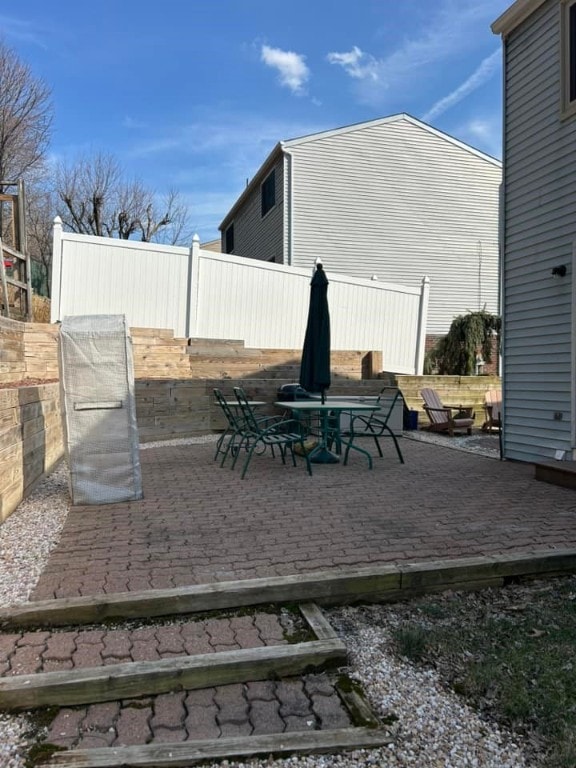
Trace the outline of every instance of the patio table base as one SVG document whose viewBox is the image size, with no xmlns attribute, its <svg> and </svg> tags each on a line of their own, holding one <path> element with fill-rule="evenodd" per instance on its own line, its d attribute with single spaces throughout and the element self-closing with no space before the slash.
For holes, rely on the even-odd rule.
<svg viewBox="0 0 576 768">
<path fill-rule="evenodd" d="M 319 445 L 310 452 L 309 457 L 310 462 L 314 463 L 331 464 L 340 462 L 340 457 L 331 451 L 324 445 Z"/>
</svg>

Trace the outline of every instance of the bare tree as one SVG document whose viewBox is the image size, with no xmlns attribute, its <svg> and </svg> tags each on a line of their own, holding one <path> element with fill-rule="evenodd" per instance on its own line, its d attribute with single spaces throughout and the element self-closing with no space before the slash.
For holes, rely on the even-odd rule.
<svg viewBox="0 0 576 768">
<path fill-rule="evenodd" d="M 118 163 L 111 155 L 98 154 L 91 158 L 81 158 L 73 164 L 62 164 L 57 168 L 55 185 L 57 198 L 57 210 L 67 228 L 75 233 L 112 237 L 118 232 L 118 226 L 116 206 L 121 176 L 121 172 Z"/>
<path fill-rule="evenodd" d="M 184 244 L 188 245 L 191 241 L 192 235 L 190 224 L 188 206 L 182 201 L 179 192 L 171 189 L 164 198 L 158 203 L 150 193 L 146 206 L 143 210 L 143 214 L 140 219 L 141 240 L 151 242 L 160 242 L 173 245 L 178 244 Z"/>
<path fill-rule="evenodd" d="M 28 66 L 21 61 L 13 50 L 0 41 L 0 181 L 14 181 L 25 176 L 31 171 L 36 169 L 42 164 L 50 137 L 52 118 L 51 91 L 42 81 L 34 76 Z"/>
<path fill-rule="evenodd" d="M 29 185 L 27 189 L 26 201 L 27 205 L 26 216 L 27 239 L 29 256 L 39 264 L 43 275 L 43 282 L 48 298 L 52 294 L 50 281 L 51 273 L 53 238 L 53 219 L 55 215 L 55 206 L 54 193 L 48 188 Z M 33 288 L 36 289 L 33 281 Z"/>
<path fill-rule="evenodd" d="M 98 153 L 92 156 L 85 156 L 70 164 L 63 164 L 57 169 L 55 185 L 58 203 L 58 212 L 67 228 L 73 232 L 126 239 L 137 238 L 146 242 L 158 240 L 177 242 L 186 228 L 188 213 L 186 206 L 180 202 L 178 193 L 171 191 L 161 205 L 157 201 L 153 192 L 144 186 L 140 180 L 128 181 L 124 180 L 122 168 L 115 156 L 105 153 Z"/>
</svg>

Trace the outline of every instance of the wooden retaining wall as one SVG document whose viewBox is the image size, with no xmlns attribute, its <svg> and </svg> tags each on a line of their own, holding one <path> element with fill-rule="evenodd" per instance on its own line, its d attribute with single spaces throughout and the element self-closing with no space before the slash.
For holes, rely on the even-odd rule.
<svg viewBox="0 0 576 768">
<path fill-rule="evenodd" d="M 251 398 L 274 403 L 280 384 L 298 382 L 300 350 L 246 349 L 242 342 L 175 338 L 171 330 L 134 328 L 131 332 L 134 358 L 136 407 L 141 442 L 200 435 L 225 428 L 222 415 L 214 401 L 212 388 L 217 387 L 231 397 L 235 386 L 242 386 Z M 26 323 L 0 318 L 0 385 L 4 387 L 13 383 L 15 387 L 0 389 L 0 521 L 4 520 L 30 491 L 43 473 L 51 469 L 63 455 L 63 447 L 58 383 L 36 383 L 58 378 L 57 346 L 59 325 Z M 390 383 L 400 387 L 411 409 L 421 410 L 419 391 L 423 386 L 434 386 L 447 403 L 473 405 L 476 409 L 476 424 L 482 424 L 484 391 L 500 385 L 498 377 L 422 377 L 382 374 L 382 355 L 369 351 L 332 351 L 332 395 L 377 394 L 383 384 Z"/>
<path fill-rule="evenodd" d="M 427 417 L 423 410 L 423 402 L 419 391 L 425 387 L 436 389 L 444 405 L 460 406 L 474 406 L 475 414 L 475 426 L 481 427 L 485 419 L 484 404 L 486 391 L 492 389 L 498 389 L 502 386 L 500 377 L 494 375 L 482 376 L 414 376 L 383 373 L 380 377 L 384 383 L 398 386 L 402 392 L 408 407 L 419 412 L 419 426 L 426 426 L 428 422 Z"/>
<path fill-rule="evenodd" d="M 40 478 L 57 464 L 63 454 L 62 424 L 60 406 L 59 385 L 56 383 L 16 388 L 0 389 L 0 522 L 4 520 L 31 491 Z"/>
</svg>

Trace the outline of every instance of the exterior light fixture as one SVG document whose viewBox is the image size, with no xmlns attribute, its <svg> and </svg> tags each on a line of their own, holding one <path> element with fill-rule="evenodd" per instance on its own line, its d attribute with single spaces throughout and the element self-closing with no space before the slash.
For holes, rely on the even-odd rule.
<svg viewBox="0 0 576 768">
<path fill-rule="evenodd" d="M 551 273 L 553 277 L 564 277 L 567 273 L 567 269 L 566 265 L 563 264 L 552 268 Z"/>
</svg>

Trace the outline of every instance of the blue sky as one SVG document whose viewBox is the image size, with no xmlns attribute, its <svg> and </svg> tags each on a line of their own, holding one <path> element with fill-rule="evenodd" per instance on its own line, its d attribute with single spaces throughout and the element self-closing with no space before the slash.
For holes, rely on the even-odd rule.
<svg viewBox="0 0 576 768">
<path fill-rule="evenodd" d="M 278 140 L 283 140 L 402 112 L 406 112 L 495 157 L 501 156 L 501 43 L 489 26 L 511 3 L 507 0 L 208 0 L 100 0 L 97 4 L 74 0 L 27 0 L 20 4 L 4 4 L 0 14 L 0 36 L 52 89 L 55 114 L 51 158 L 68 160 L 93 151 L 110 151 L 120 159 L 128 177 L 137 176 L 160 195 L 170 188 L 178 190 L 189 206 L 192 226 L 203 242 L 218 237 L 218 225 Z"/>
</svg>

